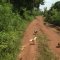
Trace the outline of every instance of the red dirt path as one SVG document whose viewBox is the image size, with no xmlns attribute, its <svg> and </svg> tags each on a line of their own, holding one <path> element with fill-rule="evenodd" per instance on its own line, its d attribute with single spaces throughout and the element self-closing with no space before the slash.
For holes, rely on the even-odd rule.
<svg viewBox="0 0 60 60">
<path fill-rule="evenodd" d="M 26 46 L 19 56 L 19 58 L 18 60 L 37 60 L 36 58 L 37 50 L 37 43 L 34 44 L 36 45 L 29 45 L 30 42 L 28 41 L 34 37 L 34 35 L 33 34 L 36 29 L 39 33 L 39 30 L 43 32 L 45 35 L 46 33 L 46 35 L 49 40 L 48 44 L 50 49 L 51 49 L 52 52 L 58 56 L 60 55 L 60 48 L 56 48 L 57 45 L 60 39 L 60 36 L 50 28 L 48 28 L 48 27 L 44 25 L 44 20 L 43 22 L 44 18 L 42 16 L 38 16 L 38 18 L 37 16 L 35 20 L 32 21 L 34 22 L 31 22 L 31 23 L 28 27 L 24 35 L 23 41 L 23 45 Z M 21 56 L 23 58 L 21 59 L 20 58 Z M 60 59 L 59 58 L 59 60 L 60 60 Z"/>
</svg>

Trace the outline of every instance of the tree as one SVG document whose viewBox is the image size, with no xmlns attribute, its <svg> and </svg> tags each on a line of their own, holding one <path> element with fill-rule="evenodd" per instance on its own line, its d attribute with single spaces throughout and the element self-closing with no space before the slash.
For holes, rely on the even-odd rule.
<svg viewBox="0 0 60 60">
<path fill-rule="evenodd" d="M 14 10 L 18 10 L 19 11 L 24 9 L 25 8 L 28 10 L 32 10 L 34 7 L 39 8 L 39 4 L 42 4 L 44 0 L 10 0 L 10 3 L 12 3 L 14 8 Z"/>
<path fill-rule="evenodd" d="M 58 26 L 60 26 L 60 1 L 59 1 L 55 3 L 48 12 L 47 16 L 46 17 L 46 21 L 48 21 L 48 22 Z"/>
<path fill-rule="evenodd" d="M 50 10 L 54 9 L 53 8 L 58 10 L 59 12 L 60 10 L 60 1 L 57 2 L 52 6 Z"/>
</svg>

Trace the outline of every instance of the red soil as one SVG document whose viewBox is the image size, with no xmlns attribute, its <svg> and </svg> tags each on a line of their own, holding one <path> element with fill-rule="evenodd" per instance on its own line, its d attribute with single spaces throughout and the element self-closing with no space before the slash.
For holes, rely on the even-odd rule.
<svg viewBox="0 0 60 60">
<path fill-rule="evenodd" d="M 37 50 L 37 43 L 34 44 L 36 45 L 32 45 L 28 44 L 31 42 L 29 40 L 35 37 L 34 32 L 34 31 L 38 31 L 39 33 L 39 30 L 45 34 L 46 34 L 46 35 L 49 40 L 48 44 L 50 49 L 51 49 L 52 52 L 58 56 L 60 55 L 60 48 L 56 48 L 57 45 L 60 39 L 60 36 L 50 28 L 49 28 L 45 25 L 44 24 L 44 20 L 43 22 L 44 18 L 41 16 L 37 16 L 35 20 L 34 19 L 28 27 L 24 35 L 23 42 L 23 46 L 27 46 L 22 50 L 24 51 L 21 51 L 20 55 L 19 53 L 19 59 L 18 60 L 36 60 Z M 22 59 L 20 59 L 20 58 L 21 58 Z"/>
</svg>

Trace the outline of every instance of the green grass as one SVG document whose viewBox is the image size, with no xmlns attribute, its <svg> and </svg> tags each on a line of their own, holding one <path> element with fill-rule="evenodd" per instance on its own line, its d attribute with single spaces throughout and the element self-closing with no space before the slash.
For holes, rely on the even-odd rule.
<svg viewBox="0 0 60 60">
<path fill-rule="evenodd" d="M 48 46 L 48 41 L 49 41 L 44 34 L 40 32 L 40 35 L 38 37 L 38 60 L 58 60 L 58 59 L 51 51 Z"/>
</svg>

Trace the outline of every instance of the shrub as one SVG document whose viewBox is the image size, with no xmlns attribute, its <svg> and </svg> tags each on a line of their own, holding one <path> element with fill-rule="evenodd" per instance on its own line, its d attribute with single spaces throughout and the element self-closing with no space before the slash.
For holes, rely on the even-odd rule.
<svg viewBox="0 0 60 60">
<path fill-rule="evenodd" d="M 28 21 L 24 19 L 21 18 L 21 16 L 18 13 L 14 13 L 12 12 L 12 5 L 8 4 L 8 3 L 0 4 L 0 60 L 16 60 L 16 57 L 19 50 L 20 45 L 21 46 L 22 36 L 23 36 L 23 33 L 25 29 L 29 20 Z M 30 17 L 29 18 L 27 16 L 26 19 L 30 19 Z M 26 15 L 25 16 L 26 16 Z M 27 15 L 28 16 L 28 15 Z"/>
<path fill-rule="evenodd" d="M 44 20 L 50 23 L 55 25 L 60 26 L 60 11 L 57 11 L 57 9 L 52 9 L 49 14 L 49 11 L 46 17 L 46 20 Z"/>
</svg>

